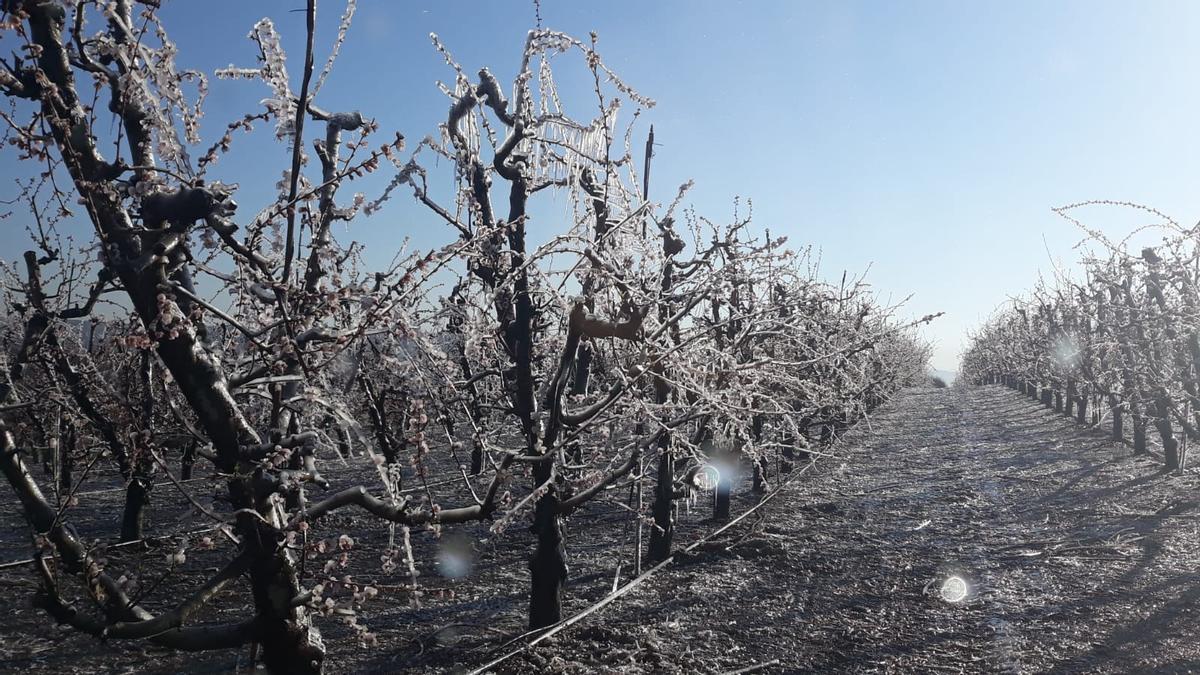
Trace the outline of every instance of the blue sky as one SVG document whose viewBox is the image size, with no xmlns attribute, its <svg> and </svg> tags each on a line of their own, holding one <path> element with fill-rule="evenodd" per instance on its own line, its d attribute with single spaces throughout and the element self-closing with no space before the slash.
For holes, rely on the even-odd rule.
<svg viewBox="0 0 1200 675">
<path fill-rule="evenodd" d="M 607 64 L 659 105 L 642 116 L 657 129 L 652 196 L 666 199 L 688 177 L 698 182 L 690 200 L 700 212 L 719 220 L 732 214 L 734 196 L 753 198 L 757 225 L 821 249 L 827 277 L 871 267 L 869 279 L 877 290 L 896 299 L 913 292 L 909 313 L 947 312 L 926 334 L 936 343 L 935 366 L 955 369 L 964 333 L 1060 258 L 1070 260 L 1081 233 L 1051 213 L 1050 207 L 1090 199 L 1128 200 L 1153 205 L 1186 224 L 1198 218 L 1191 198 L 1200 174 L 1200 128 L 1197 124 L 1200 4 L 1181 2 L 766 2 L 704 1 L 586 3 L 543 0 L 543 24 L 584 37 L 594 29 Z M 470 72 L 486 65 L 507 85 L 517 67 L 525 33 L 535 21 L 532 2 L 502 2 L 362 0 L 349 40 L 317 104 L 330 109 L 356 109 L 414 140 L 435 132 L 449 106 L 434 82 L 452 78 L 427 36 L 435 31 Z M 180 48 L 180 65 L 208 71 L 231 64 L 253 67 L 256 53 L 246 35 L 257 18 L 271 15 L 284 37 L 292 79 L 299 78 L 305 20 L 301 0 L 222 1 L 166 0 L 163 19 Z M 252 214 L 268 199 L 289 154 L 264 128 L 253 137 L 241 137 L 214 177 L 242 182 L 240 200 Z M 355 224 L 352 234 L 385 261 L 405 235 L 433 245 L 452 235 L 427 214 L 407 204 L 406 193 L 379 214 Z M 259 83 L 213 81 L 203 129 L 207 139 L 217 138 L 228 121 L 254 109 L 267 92 Z M 318 68 L 335 33 L 342 2 L 319 2 Z M 1113 233 L 1147 222 L 1145 218 L 1091 208 L 1080 213 Z M 0 256 L 15 260 L 25 245 L 19 214 L 0 229 Z M 7 150 L 0 171 L 4 184 L 23 172 Z M 374 197 L 386 175 L 358 187 Z"/>
</svg>

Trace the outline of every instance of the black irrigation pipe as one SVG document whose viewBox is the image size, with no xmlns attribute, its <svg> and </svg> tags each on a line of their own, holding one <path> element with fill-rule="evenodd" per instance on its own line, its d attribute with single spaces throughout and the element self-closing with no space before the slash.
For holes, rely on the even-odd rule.
<svg viewBox="0 0 1200 675">
<path fill-rule="evenodd" d="M 577 623 L 598 611 L 641 584 L 657 572 L 675 562 L 681 553 L 675 553 L 607 595 L 597 602 L 569 618 L 547 627 L 526 633 L 501 646 L 501 649 L 535 633 L 541 634 L 517 648 L 471 671 L 469 675 L 479 675 Z M 733 520 L 692 543 L 682 550 L 682 554 L 690 553 L 703 544 L 726 531 L 750 515 L 769 502 L 794 480 L 808 471 L 817 462 L 815 458 L 805 466 L 791 475 L 753 506 Z"/>
</svg>

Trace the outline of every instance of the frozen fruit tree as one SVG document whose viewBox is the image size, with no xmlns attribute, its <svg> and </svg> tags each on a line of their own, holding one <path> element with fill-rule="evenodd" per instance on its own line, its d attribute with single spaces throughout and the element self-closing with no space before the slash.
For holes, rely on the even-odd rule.
<svg viewBox="0 0 1200 675">
<path fill-rule="evenodd" d="M 1154 209 L 1131 203 L 1093 202 L 1065 206 L 1055 211 L 1085 232 L 1080 278 L 1060 274 L 1051 280 L 1041 280 L 1027 296 L 1017 299 L 978 330 L 963 357 L 963 374 L 975 384 L 1005 384 L 1082 423 L 1110 424 L 1113 439 L 1131 442 L 1134 453 L 1147 453 L 1154 429 L 1168 469 L 1184 468 L 1186 440 L 1200 439 L 1200 331 L 1197 316 L 1200 298 L 1200 272 L 1197 267 L 1196 229 L 1182 227 L 1169 217 Z M 1150 214 L 1156 222 L 1143 230 L 1162 232 L 1161 243 L 1134 253 L 1129 250 L 1129 238 L 1117 242 L 1080 222 L 1072 213 L 1085 206 L 1120 207 Z M 1132 432 L 1127 434 L 1125 420 L 1131 420 Z"/>
<path fill-rule="evenodd" d="M 384 569 L 415 584 L 412 538 L 460 529 L 477 537 L 527 536 L 514 523 L 529 525 L 529 620 L 532 629 L 561 620 L 569 573 L 565 522 L 585 518 L 592 500 L 616 500 L 614 486 L 647 484 L 652 496 L 632 509 L 649 530 L 650 559 L 670 555 L 679 500 L 701 487 L 703 471 L 716 467 L 718 517 L 727 517 L 736 466 L 751 466 L 755 488 L 765 490 L 774 458 L 786 469 L 922 375 L 928 355 L 912 329 L 861 282 L 822 282 L 809 253 L 756 229 L 737 207 L 731 224 L 718 224 L 683 207 L 689 183 L 668 204 L 651 203 L 631 147 L 636 121 L 653 104 L 605 65 L 593 34 L 588 41 L 547 29 L 530 31 L 514 72 L 466 71 L 435 36 L 434 47 L 445 57 L 447 113 L 440 130 L 406 150 L 397 132 L 379 139 L 371 112 L 321 98 L 356 4 L 348 1 L 332 51 L 321 69 L 314 63 L 316 1 L 306 2 L 307 49 L 297 78 L 289 70 L 273 22 L 262 19 L 249 32 L 260 60 L 214 74 L 268 90 L 262 107 L 228 123 L 205 142 L 200 123 L 208 76 L 183 68 L 154 2 L 5 0 L 3 40 L 14 55 L 0 63 L 5 152 L 31 169 L 17 187 L 31 245 L 19 264 L 6 268 L 6 302 L 18 320 L 4 326 L 5 378 L 0 386 L 0 466 L 35 536 L 38 604 L 56 620 L 103 639 L 144 639 L 186 651 L 257 644 L 271 672 L 321 672 L 326 651 L 317 622 L 336 615 L 367 644 L 374 638 L 357 613 L 376 590 L 337 572 L 355 543 L 336 529 L 323 538 L 318 531 L 347 510 L 389 525 Z M 139 588 L 69 526 L 77 491 L 97 470 L 110 465 L 125 493 L 121 540 L 136 541 L 159 500 L 186 501 L 234 545 L 225 564 L 169 610 L 150 611 Z M 383 269 L 369 269 L 361 245 L 344 239 L 338 225 L 382 226 L 388 202 L 408 194 L 446 226 L 440 245 L 418 250 L 404 243 Z M 272 200 L 254 215 L 241 214 L 236 197 L 241 186 L 218 180 L 223 158 L 241 135 L 263 126 L 289 151 Z M 209 623 L 204 608 L 235 589 L 245 589 L 254 607 L 239 622 Z M 354 181 L 391 163 L 396 174 L 382 195 L 345 195 Z M 370 467 L 371 480 L 333 486 L 331 461 Z M 591 99 L 571 102 L 559 96 L 560 74 L 590 83 Z M 59 225 L 82 218 L 92 233 L 83 241 L 61 235 Z M 221 482 L 221 494 L 204 498 L 191 481 L 194 474 Z M 187 543 L 169 556 L 164 573 L 186 563 Z M 560 215 L 538 202 L 557 195 Z"/>
</svg>

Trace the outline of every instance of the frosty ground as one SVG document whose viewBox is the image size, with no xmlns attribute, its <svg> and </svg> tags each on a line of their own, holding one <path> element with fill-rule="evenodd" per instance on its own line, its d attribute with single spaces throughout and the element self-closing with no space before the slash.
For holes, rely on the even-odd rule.
<svg viewBox="0 0 1200 675">
<path fill-rule="evenodd" d="M 1159 457 L 1134 458 L 1128 448 L 1043 409 L 1007 389 L 990 388 L 909 391 L 862 426 L 808 480 L 788 487 L 755 534 L 741 533 L 659 579 L 651 589 L 556 646 L 526 657 L 525 664 L 556 671 L 723 672 L 767 664 L 759 672 L 1150 672 L 1183 672 L 1200 667 L 1196 607 L 1198 597 L 1196 477 L 1164 474 Z M 959 578 L 966 583 L 966 597 L 958 600 Z"/>
<path fill-rule="evenodd" d="M 874 414 L 759 511 L 668 567 L 588 619 L 493 668 L 497 672 L 1021 672 L 1183 672 L 1200 667 L 1195 607 L 1200 591 L 1196 473 L 1165 474 L 1159 457 L 1134 457 L 1129 448 L 1000 387 L 907 390 Z M 383 592 L 365 619 L 380 636 L 380 646 L 360 649 L 333 622 L 323 625 L 331 648 L 327 667 L 334 672 L 469 671 L 513 649 L 510 640 L 523 632 L 525 535 L 519 532 L 490 544 L 467 579 L 440 579 L 432 568 L 422 568 L 422 594 L 415 602 L 404 578 L 380 579 L 375 554 L 384 533 L 349 516 L 332 526 L 360 535 L 353 574 L 374 579 Z M 247 661 L 245 653 L 174 655 L 141 645 L 104 644 L 51 626 L 28 602 L 33 586 L 29 570 L 18 565 L 0 570 L 12 612 L 0 630 L 0 669 L 33 672 L 228 672 Z M 566 612 L 580 611 L 608 594 L 618 563 L 628 568 L 631 530 L 613 523 L 630 515 L 613 505 L 599 504 L 574 518 L 569 535 L 573 563 Z M 699 506 L 681 519 L 681 546 L 716 528 Z M 210 562 L 198 552 L 171 584 L 195 583 L 228 552 L 215 551 Z M 1 535 L 5 560 L 18 558 L 28 539 L 9 515 Z M 139 557 L 157 559 L 173 545 L 169 542 L 137 551 L 110 551 L 110 564 L 136 564 Z M 239 611 L 246 599 L 230 593 L 203 618 L 213 620 Z M 734 514 L 752 507 L 758 497 L 742 489 Z M 158 524 L 187 527 L 181 516 L 161 516 Z M 435 557 L 421 554 L 430 542 L 417 538 L 419 561 Z"/>
</svg>

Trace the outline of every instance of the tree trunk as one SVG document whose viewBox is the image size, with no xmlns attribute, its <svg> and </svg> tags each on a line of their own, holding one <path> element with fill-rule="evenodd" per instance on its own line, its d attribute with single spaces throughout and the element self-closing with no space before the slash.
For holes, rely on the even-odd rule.
<svg viewBox="0 0 1200 675">
<path fill-rule="evenodd" d="M 190 480 L 193 475 L 193 471 L 198 440 L 194 439 L 185 445 L 181 462 L 181 480 Z"/>
<path fill-rule="evenodd" d="M 1112 436 L 1114 440 L 1124 441 L 1123 413 L 1124 405 L 1118 401 L 1114 395 L 1109 395 L 1109 403 L 1112 413 Z"/>
<path fill-rule="evenodd" d="M 1143 454 L 1148 452 L 1146 430 L 1147 432 L 1147 421 L 1139 405 L 1133 404 L 1130 410 L 1131 416 L 1133 420 L 1133 446 L 1135 454 Z"/>
<path fill-rule="evenodd" d="M 72 478 L 74 458 L 71 452 L 72 446 L 65 444 L 59 444 L 57 461 L 58 473 L 58 479 L 60 488 L 65 491 L 70 491 L 72 484 Z"/>
<path fill-rule="evenodd" d="M 762 493 L 768 489 L 766 478 L 768 469 L 765 455 L 761 448 L 764 423 L 763 415 L 755 415 L 752 421 L 752 436 L 755 446 L 756 457 L 752 458 L 753 464 L 753 492 Z"/>
<path fill-rule="evenodd" d="M 51 460 L 54 464 L 59 486 L 63 491 L 71 490 L 74 457 L 73 453 L 76 447 L 78 438 L 74 425 L 63 422 L 58 444 L 54 449 L 55 455 Z"/>
<path fill-rule="evenodd" d="M 575 365 L 575 375 L 572 387 L 572 394 L 579 395 L 584 395 L 588 392 L 591 365 L 594 354 L 591 345 L 587 342 L 583 342 L 578 349 Z"/>
<path fill-rule="evenodd" d="M 269 672 L 278 674 L 317 675 L 323 671 L 324 647 L 319 630 L 310 624 L 302 608 L 291 608 L 291 601 L 299 592 L 294 568 L 281 549 L 272 555 L 260 554 L 250 572 L 252 590 L 260 621 L 260 642 L 263 662 Z"/>
<path fill-rule="evenodd" d="M 561 620 L 562 587 L 567 575 L 564 544 L 558 507 L 559 503 L 554 486 L 550 485 L 547 493 L 539 499 L 536 506 L 533 529 L 536 537 L 536 545 L 534 554 L 530 561 L 531 585 L 529 612 L 529 629 L 537 629 L 552 625 Z"/>
<path fill-rule="evenodd" d="M 1159 433 L 1163 446 L 1165 464 L 1168 469 L 1174 471 L 1182 468 L 1178 441 L 1174 436 L 1173 426 L 1169 416 L 1170 405 L 1164 393 L 1159 393 L 1154 408 L 1154 423 Z"/>
<path fill-rule="evenodd" d="M 126 495 L 121 527 L 120 542 L 126 542 L 135 541 L 143 538 L 144 508 L 149 502 L 149 497 L 153 484 L 148 476 L 135 476 L 126 487 Z"/>
<path fill-rule="evenodd" d="M 753 491 L 756 493 L 763 493 L 768 489 L 767 476 L 767 465 L 765 457 L 758 457 L 753 460 L 754 469 L 753 470 Z"/>
<path fill-rule="evenodd" d="M 670 437 L 665 434 L 659 440 L 659 457 L 657 469 L 657 479 L 653 508 L 653 517 L 655 525 L 651 532 L 648 555 L 648 562 L 653 565 L 669 557 L 674 531 L 673 505 L 674 493 L 674 459 L 670 445 Z"/>
<path fill-rule="evenodd" d="M 476 476 L 483 472 L 483 450 L 482 445 L 479 439 L 475 439 L 471 455 L 470 475 Z"/>
<path fill-rule="evenodd" d="M 780 464 L 780 473 L 790 473 L 793 469 L 796 455 L 794 447 L 795 443 L 795 438 L 789 434 L 784 440 L 784 444 L 782 450 L 782 461 Z"/>
</svg>

